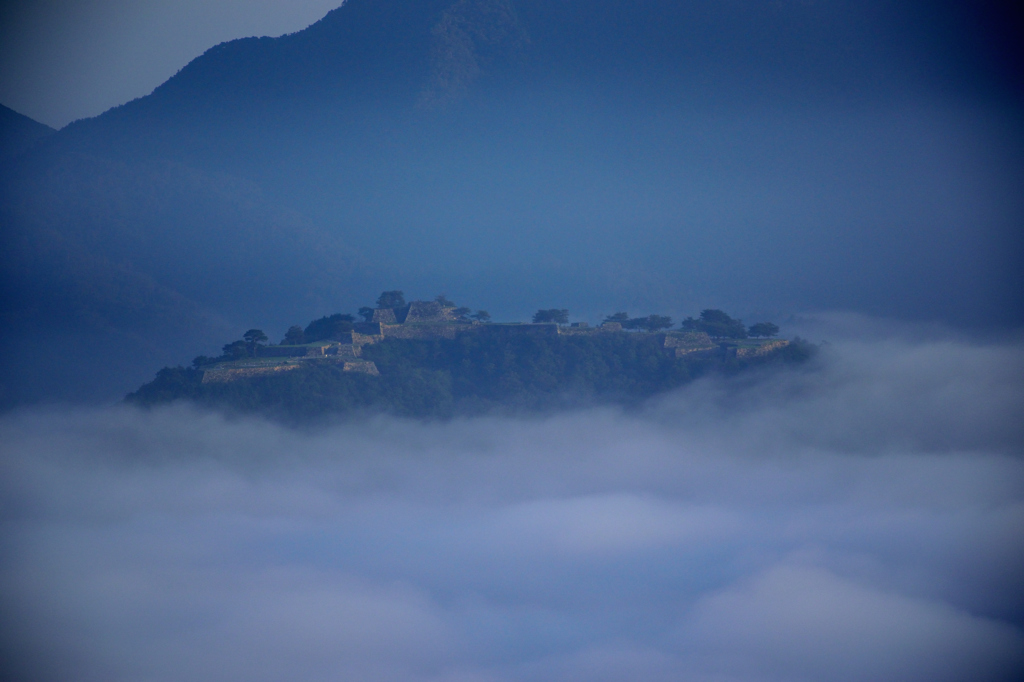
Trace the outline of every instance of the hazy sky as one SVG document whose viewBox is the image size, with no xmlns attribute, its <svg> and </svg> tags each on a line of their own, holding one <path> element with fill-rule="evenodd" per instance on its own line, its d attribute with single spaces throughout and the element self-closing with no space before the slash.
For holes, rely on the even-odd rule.
<svg viewBox="0 0 1024 682">
<path fill-rule="evenodd" d="M 60 127 L 75 119 L 97 115 L 109 108 L 147 94 L 204 51 L 224 41 L 251 36 L 275 36 L 303 29 L 341 4 L 343 0 L 7 0 L 0 4 L 0 103 L 48 125 Z"/>
</svg>

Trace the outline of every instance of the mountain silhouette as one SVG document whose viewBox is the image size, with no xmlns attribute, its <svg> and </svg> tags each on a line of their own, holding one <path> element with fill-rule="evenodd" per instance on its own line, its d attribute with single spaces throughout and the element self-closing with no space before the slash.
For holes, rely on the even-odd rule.
<svg viewBox="0 0 1024 682">
<path fill-rule="evenodd" d="M 979 183 L 950 139 L 981 140 L 965 153 L 986 168 L 1012 162 L 1014 151 L 984 137 L 1019 114 L 1020 99 L 1001 71 L 979 55 L 968 17 L 955 3 L 686 2 L 662 0 L 350 0 L 307 29 L 277 38 L 246 38 L 212 47 L 149 95 L 51 134 L 2 112 L 4 160 L 0 191 L 6 350 L 30 359 L 2 381 L 8 404 L 33 396 L 114 395 L 161 365 L 209 352 L 227 330 L 263 326 L 270 332 L 323 314 L 354 310 L 387 287 L 476 298 L 510 317 L 555 304 L 590 315 L 640 307 L 687 315 L 709 304 L 749 310 L 840 308 L 969 324 L 1016 324 L 1020 319 L 1019 241 L 1010 229 L 1021 215 L 1015 186 Z M 960 101 L 983 102 L 988 122 L 982 131 Z M 82 369 L 116 364 L 120 374 Z"/>
<path fill-rule="evenodd" d="M 30 149 L 39 141 L 54 133 L 53 129 L 0 104 L 0 163 L 8 163 Z"/>
</svg>

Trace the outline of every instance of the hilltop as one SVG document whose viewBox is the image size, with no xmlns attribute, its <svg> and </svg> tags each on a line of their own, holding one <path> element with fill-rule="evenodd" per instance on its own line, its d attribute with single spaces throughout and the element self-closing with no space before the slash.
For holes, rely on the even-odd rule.
<svg viewBox="0 0 1024 682">
<path fill-rule="evenodd" d="M 334 306 L 347 309 L 396 279 L 425 290 L 480 293 L 505 318 L 523 317 L 519 302 L 558 292 L 573 309 L 596 314 L 644 303 L 677 314 L 707 302 L 742 310 L 842 309 L 877 315 L 985 325 L 1020 324 L 1021 274 L 1013 226 L 1020 224 L 1020 182 L 1000 169 L 1017 167 L 1016 101 L 990 109 L 994 74 L 949 59 L 972 48 L 962 3 L 816 2 L 687 2 L 656 0 L 340 0 L 338 8 L 304 30 L 273 38 L 246 38 L 212 46 L 150 94 L 55 132 L 15 116 L 0 119 L 17 144 L 0 166 L 0 353 L 20 360 L 0 369 L 0 406 L 30 399 L 109 400 L 142 381 L 153 365 L 180 362 L 249 319 L 272 329 Z M 116 362 L 119 372 L 95 372 Z"/>
<path fill-rule="evenodd" d="M 657 314 L 635 319 L 619 312 L 596 326 L 568 322 L 568 310 L 538 310 L 532 322 L 492 323 L 488 312 L 457 307 L 442 295 L 436 300 L 405 303 L 398 291 L 383 293 L 395 307 L 362 308 L 362 321 L 341 313 L 291 327 L 280 344 L 269 345 L 265 332 L 251 328 L 242 339 L 224 345 L 222 357 L 197 357 L 191 367 L 163 368 L 154 379 L 126 397 L 127 403 L 148 406 L 183 400 L 225 409 L 268 414 L 295 421 L 358 411 L 379 411 L 414 417 L 443 417 L 497 410 L 530 410 L 588 403 L 632 403 L 677 387 L 710 372 L 733 373 L 756 366 L 802 362 L 815 350 L 806 342 L 773 338 L 779 329 L 768 322 L 746 326 L 719 310 L 704 310 L 698 319 L 688 318 L 673 332 L 671 319 Z M 749 338 L 751 331 L 765 337 Z"/>
</svg>

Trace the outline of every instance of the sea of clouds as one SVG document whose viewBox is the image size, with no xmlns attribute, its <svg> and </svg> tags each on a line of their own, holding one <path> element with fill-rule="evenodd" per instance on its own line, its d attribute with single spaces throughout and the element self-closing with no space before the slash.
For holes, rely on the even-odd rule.
<svg viewBox="0 0 1024 682">
<path fill-rule="evenodd" d="M 813 362 L 799 369 L 701 381 L 636 410 L 586 409 L 547 415 L 422 422 L 380 418 L 297 429 L 254 418 L 233 418 L 180 406 L 150 411 L 123 408 L 23 411 L 0 417 L 0 664 L 11 680 L 154 681 L 372 680 L 491 681 L 513 680 L 876 681 L 1010 680 L 1024 677 L 1024 349 L 1017 340 L 975 342 L 940 333 L 862 333 L 870 324 L 857 320 Z"/>
</svg>

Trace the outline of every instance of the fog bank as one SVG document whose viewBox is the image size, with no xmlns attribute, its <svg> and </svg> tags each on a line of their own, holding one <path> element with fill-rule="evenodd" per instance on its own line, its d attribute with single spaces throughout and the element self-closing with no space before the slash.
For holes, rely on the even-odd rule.
<svg viewBox="0 0 1024 682">
<path fill-rule="evenodd" d="M 0 514 L 0 661 L 15 679 L 134 680 L 1010 680 L 1024 673 L 1024 431 L 1024 346 L 952 339 L 866 336 L 829 345 L 812 368 L 780 374 L 699 382 L 636 411 L 586 410 L 529 419 L 476 418 L 437 424 L 380 419 L 301 431 L 258 420 L 232 419 L 183 407 L 161 410 L 22 411 L 0 418 Z"/>
</svg>

